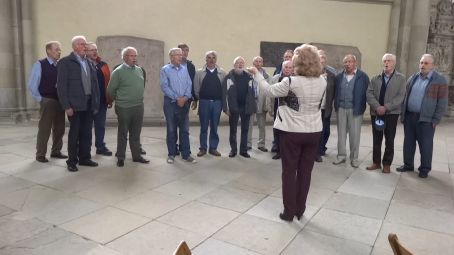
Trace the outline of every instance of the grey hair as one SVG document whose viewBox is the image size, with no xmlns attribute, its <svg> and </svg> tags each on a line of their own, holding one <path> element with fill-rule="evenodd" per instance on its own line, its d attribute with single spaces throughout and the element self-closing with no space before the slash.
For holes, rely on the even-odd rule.
<svg viewBox="0 0 454 255">
<path fill-rule="evenodd" d="M 217 60 L 217 52 L 213 50 L 209 50 L 211 51 L 207 51 L 205 54 L 205 58 L 206 57 L 209 55 L 213 55 Z"/>
<path fill-rule="evenodd" d="M 257 59 L 261 59 L 263 62 L 263 58 L 261 56 L 257 56 L 253 58 L 253 62 L 257 60 Z"/>
<path fill-rule="evenodd" d="M 168 56 L 172 56 L 174 53 L 178 51 L 182 53 L 182 49 L 180 48 L 172 48 L 170 49 L 168 54 L 170 55 Z"/>
<path fill-rule="evenodd" d="M 97 49 L 97 44 L 94 42 L 87 42 L 87 45 L 92 45 L 96 47 Z"/>
<path fill-rule="evenodd" d="M 293 66 L 293 64 L 292 60 L 285 60 L 287 61 L 283 61 L 281 69 L 283 70 L 284 69 L 286 64 L 291 63 Z"/>
<path fill-rule="evenodd" d="M 241 59 L 245 62 L 245 59 L 241 56 L 237 56 L 233 61 L 233 65 L 235 65 L 237 61 Z"/>
<path fill-rule="evenodd" d="M 427 58 L 431 59 L 432 63 L 434 62 L 434 58 L 433 55 L 429 54 L 425 53 L 427 54 L 423 54 L 421 57 L 421 60 L 423 58 Z"/>
<path fill-rule="evenodd" d="M 121 52 L 121 57 L 123 60 L 126 53 L 128 50 L 132 50 L 135 51 L 136 55 L 137 53 L 137 49 L 131 46 L 126 46 L 128 47 L 123 48 Z"/>
<path fill-rule="evenodd" d="M 46 42 L 45 47 L 46 51 L 51 49 L 54 44 L 59 46 L 60 47 L 61 47 L 61 43 L 58 41 L 48 41 L 50 42 Z"/>
<path fill-rule="evenodd" d="M 389 53 L 385 53 L 383 57 L 382 56 L 382 61 L 386 60 L 385 59 L 385 58 L 390 57 L 395 63 L 396 61 L 396 56 L 393 54 Z"/>
<path fill-rule="evenodd" d="M 346 58 L 352 58 L 356 63 L 357 59 L 356 56 L 352 54 L 348 54 L 344 56 L 344 60 Z"/>
<path fill-rule="evenodd" d="M 71 41 L 72 42 L 72 46 L 74 46 L 75 42 L 82 39 L 86 42 L 87 41 L 85 36 L 81 35 L 76 35 L 78 36 L 74 36 Z"/>
</svg>

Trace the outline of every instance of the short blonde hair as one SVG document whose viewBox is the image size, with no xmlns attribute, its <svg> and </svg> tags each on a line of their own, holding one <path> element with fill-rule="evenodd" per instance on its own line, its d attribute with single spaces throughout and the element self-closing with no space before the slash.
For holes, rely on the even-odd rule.
<svg viewBox="0 0 454 255">
<path fill-rule="evenodd" d="M 319 55 L 317 51 L 317 47 L 307 44 L 303 44 L 295 49 L 293 59 L 294 71 L 296 75 L 304 76 L 309 77 L 319 77 L 322 73 L 322 67 L 321 67 Z"/>
</svg>

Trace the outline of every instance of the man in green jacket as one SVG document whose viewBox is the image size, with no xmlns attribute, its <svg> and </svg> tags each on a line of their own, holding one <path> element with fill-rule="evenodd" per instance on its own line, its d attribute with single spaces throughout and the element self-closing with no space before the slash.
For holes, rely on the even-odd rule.
<svg viewBox="0 0 454 255">
<path fill-rule="evenodd" d="M 124 62 L 117 68 L 113 72 L 108 87 L 108 94 L 115 102 L 115 112 L 117 115 L 118 121 L 117 148 L 116 157 L 118 158 L 117 167 L 124 167 L 125 154 L 127 143 L 127 137 L 129 131 L 129 142 L 132 156 L 134 162 L 145 163 L 149 163 L 149 161 L 141 156 L 140 149 L 140 137 L 143 120 L 144 108 L 143 100 L 144 88 L 144 74 L 141 68 L 136 65 L 137 61 L 137 50 L 133 47 L 128 46 L 122 50 L 121 55 Z"/>
</svg>

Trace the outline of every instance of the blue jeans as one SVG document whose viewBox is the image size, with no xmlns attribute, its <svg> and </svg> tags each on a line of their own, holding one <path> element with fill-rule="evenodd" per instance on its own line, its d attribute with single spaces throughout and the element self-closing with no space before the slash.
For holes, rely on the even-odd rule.
<svg viewBox="0 0 454 255">
<path fill-rule="evenodd" d="M 101 150 L 105 148 L 105 141 L 104 143 L 105 131 L 106 119 L 107 105 L 100 105 L 98 113 L 93 116 L 94 121 L 95 137 L 95 146 L 97 150 Z"/>
<path fill-rule="evenodd" d="M 222 100 L 211 100 L 199 99 L 199 118 L 201 127 L 200 130 L 200 149 L 206 151 L 208 147 L 207 144 L 208 131 L 208 127 L 210 127 L 209 144 L 209 151 L 213 151 L 217 149 L 219 142 L 219 137 L 217 131 L 220 119 L 222 108 Z"/>
<path fill-rule="evenodd" d="M 179 149 L 181 153 L 183 159 L 187 159 L 190 154 L 189 129 L 189 119 L 188 115 L 189 111 L 189 102 L 186 102 L 183 107 L 179 107 L 175 102 L 171 102 L 171 99 L 167 97 L 164 97 L 164 104 L 163 109 L 166 120 L 166 125 L 167 129 L 166 140 L 168 151 L 168 156 L 176 156 L 177 151 L 176 144 L 177 137 L 176 136 L 178 127 L 179 133 L 179 141 L 180 139 Z"/>
</svg>

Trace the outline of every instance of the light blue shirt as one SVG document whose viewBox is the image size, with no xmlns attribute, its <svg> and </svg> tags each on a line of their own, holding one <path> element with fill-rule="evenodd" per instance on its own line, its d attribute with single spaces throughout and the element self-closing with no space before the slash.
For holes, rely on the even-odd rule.
<svg viewBox="0 0 454 255">
<path fill-rule="evenodd" d="M 424 77 L 419 73 L 417 78 L 411 90 L 411 92 L 408 99 L 408 106 L 407 108 L 409 112 L 420 112 L 421 106 L 425 93 L 426 88 L 433 74 L 433 71 L 430 71 L 428 75 Z"/>
<path fill-rule="evenodd" d="M 184 96 L 188 98 L 192 97 L 191 91 L 192 89 L 192 84 L 191 79 L 186 68 L 181 65 L 177 67 L 172 64 L 168 64 L 161 68 L 160 75 L 160 83 L 161 89 L 165 96 L 169 97 L 174 103 L 177 98 Z"/>
<path fill-rule="evenodd" d="M 31 94 L 35 101 L 40 102 L 41 102 L 42 98 L 39 92 L 39 88 L 41 77 L 42 72 L 41 63 L 38 61 L 33 64 L 29 78 L 28 87 Z M 52 65 L 56 65 L 56 62 L 51 59 L 52 58 L 47 57 L 48 62 Z"/>
</svg>

